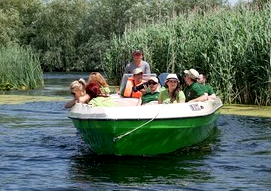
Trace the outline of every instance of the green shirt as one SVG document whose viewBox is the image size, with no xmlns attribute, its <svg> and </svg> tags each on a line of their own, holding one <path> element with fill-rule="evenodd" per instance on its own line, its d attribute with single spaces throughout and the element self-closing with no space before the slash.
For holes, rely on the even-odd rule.
<svg viewBox="0 0 271 191">
<path fill-rule="evenodd" d="M 157 101 L 158 100 L 159 92 L 153 92 L 155 93 L 148 92 L 144 94 L 144 96 L 143 94 L 141 98 L 142 100 L 142 104 L 151 102 L 152 101 Z"/>
<path fill-rule="evenodd" d="M 114 101 L 109 97 L 98 97 L 91 99 L 89 102 L 89 104 L 91 104 L 95 107 L 115 107 L 116 105 Z"/>
<path fill-rule="evenodd" d="M 202 86 L 205 88 L 205 92 L 209 94 L 208 95 L 216 94 L 215 93 L 213 89 L 209 84 L 206 84 Z"/>
<path fill-rule="evenodd" d="M 159 98 L 157 99 L 162 100 L 162 103 L 167 104 L 172 103 L 170 100 L 169 93 L 167 88 L 160 90 Z M 178 101 L 183 100 L 181 99 L 185 100 L 185 96 L 183 91 L 181 91 L 177 94 L 177 98 L 174 102 L 173 100 L 173 103 L 178 103 Z"/>
<path fill-rule="evenodd" d="M 186 100 L 186 102 L 187 102 L 203 95 L 204 95 L 205 92 L 205 88 L 200 84 L 196 82 L 194 82 L 194 83 L 189 86 L 188 86 L 184 88 L 184 92 Z"/>
<path fill-rule="evenodd" d="M 101 93 L 104 95 L 110 94 L 110 88 L 108 87 L 100 87 Z"/>
</svg>

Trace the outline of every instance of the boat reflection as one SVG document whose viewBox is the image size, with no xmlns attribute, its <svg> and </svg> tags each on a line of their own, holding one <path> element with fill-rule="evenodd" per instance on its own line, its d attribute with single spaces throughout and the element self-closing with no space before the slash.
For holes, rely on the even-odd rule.
<svg viewBox="0 0 271 191">
<path fill-rule="evenodd" d="M 212 149 L 212 144 L 217 135 L 216 131 L 213 136 L 200 145 L 184 149 L 178 150 L 173 153 L 162 155 L 140 157 L 128 156 L 124 156 L 104 155 L 100 156 L 93 153 L 85 147 L 83 146 L 79 152 L 71 158 L 69 170 L 70 175 L 70 179 L 81 183 L 82 184 L 87 183 L 100 184 L 103 182 L 111 182 L 117 184 L 130 185 L 135 186 L 140 183 L 141 187 L 146 184 L 154 185 L 157 184 L 174 185 L 175 189 L 177 185 L 184 186 L 192 180 L 202 180 L 205 182 L 213 177 L 210 174 L 210 168 L 206 161 Z"/>
</svg>

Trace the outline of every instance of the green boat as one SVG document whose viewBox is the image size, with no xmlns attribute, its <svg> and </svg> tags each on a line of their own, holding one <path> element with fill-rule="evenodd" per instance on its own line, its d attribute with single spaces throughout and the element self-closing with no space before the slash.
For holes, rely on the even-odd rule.
<svg viewBox="0 0 271 191">
<path fill-rule="evenodd" d="M 123 98 L 117 95 L 112 95 L 112 98 L 119 103 L 117 107 L 92 107 L 89 105 L 77 103 L 71 110 L 69 116 L 72 120 L 74 125 L 80 133 L 85 143 L 90 145 L 90 148 L 96 153 L 100 155 L 119 155 L 117 156 L 130 155 L 139 156 L 163 154 L 172 152 L 178 149 L 198 144 L 208 138 L 216 126 L 216 122 L 219 116 L 219 110 L 222 106 L 222 102 L 218 96 L 215 100 L 209 100 L 204 102 L 169 104 L 138 105 L 138 99 L 130 98 Z"/>
</svg>

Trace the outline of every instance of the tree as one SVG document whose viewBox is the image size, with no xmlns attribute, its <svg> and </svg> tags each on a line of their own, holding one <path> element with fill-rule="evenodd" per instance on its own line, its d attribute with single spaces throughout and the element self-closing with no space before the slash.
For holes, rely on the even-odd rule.
<svg viewBox="0 0 271 191">
<path fill-rule="evenodd" d="M 46 9 L 42 13 L 36 25 L 36 36 L 31 43 L 36 49 L 40 50 L 43 56 L 43 65 L 44 70 L 48 71 L 57 70 L 63 71 L 70 70 L 76 70 L 73 63 L 76 61 L 76 35 L 80 29 L 81 25 L 82 16 L 86 14 L 85 11 L 88 4 L 87 0 L 55 0 L 48 4 Z"/>
</svg>

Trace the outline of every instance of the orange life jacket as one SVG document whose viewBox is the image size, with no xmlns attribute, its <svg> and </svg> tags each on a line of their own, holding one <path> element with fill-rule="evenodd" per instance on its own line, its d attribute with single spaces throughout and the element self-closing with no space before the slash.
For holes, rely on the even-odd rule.
<svg viewBox="0 0 271 191">
<path fill-rule="evenodd" d="M 133 78 L 129 78 L 127 81 L 123 95 L 123 97 L 128 97 L 137 98 L 141 98 L 142 94 L 140 91 L 134 92 L 132 89 L 132 87 L 136 85 L 137 86 L 145 82 L 145 81 L 140 82 L 142 83 L 136 84 L 135 85 L 134 80 Z"/>
</svg>

